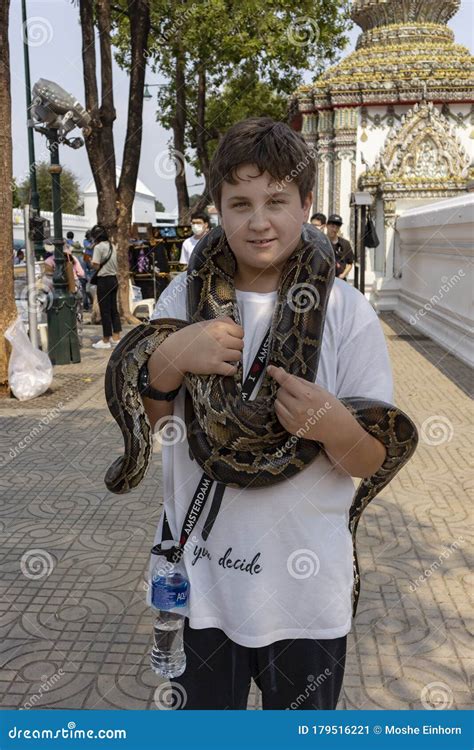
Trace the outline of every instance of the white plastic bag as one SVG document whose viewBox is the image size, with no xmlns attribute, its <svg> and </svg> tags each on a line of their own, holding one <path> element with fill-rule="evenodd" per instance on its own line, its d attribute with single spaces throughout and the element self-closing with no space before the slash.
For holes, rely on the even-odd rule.
<svg viewBox="0 0 474 750">
<path fill-rule="evenodd" d="M 5 335 L 12 347 L 8 372 L 9 385 L 15 397 L 21 401 L 32 399 L 44 393 L 51 385 L 53 378 L 53 367 L 49 355 L 34 347 L 29 339 L 24 324 L 19 316 L 16 321 L 6 330 Z"/>
</svg>

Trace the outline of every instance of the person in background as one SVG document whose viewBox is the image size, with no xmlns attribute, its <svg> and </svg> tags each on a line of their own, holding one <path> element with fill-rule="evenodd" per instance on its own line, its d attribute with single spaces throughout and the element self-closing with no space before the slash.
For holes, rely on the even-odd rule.
<svg viewBox="0 0 474 750">
<path fill-rule="evenodd" d="M 14 258 L 14 265 L 18 265 L 24 262 L 25 258 L 25 254 L 23 249 L 19 249 L 16 253 L 16 255 Z"/>
<path fill-rule="evenodd" d="M 210 219 L 207 213 L 203 212 L 196 212 L 191 215 L 191 225 L 193 236 L 186 239 L 182 245 L 179 263 L 183 265 L 187 265 L 191 256 L 193 250 L 198 241 L 207 234 L 210 228 Z"/>
<path fill-rule="evenodd" d="M 97 278 L 97 298 L 99 306 L 103 331 L 103 338 L 91 345 L 96 349 L 110 349 L 120 341 L 121 323 L 117 305 L 118 281 L 117 275 L 118 271 L 116 247 L 110 241 L 107 229 L 99 224 L 91 229 L 90 235 L 94 245 L 91 267 L 98 271 Z"/>
<path fill-rule="evenodd" d="M 80 289 L 80 281 L 84 276 L 84 272 L 78 259 L 73 255 L 71 247 L 65 242 L 64 247 L 64 253 L 67 261 L 72 262 L 73 268 L 74 278 L 76 282 L 76 287 Z M 52 277 L 55 269 L 54 246 L 52 243 L 44 243 L 44 248 L 46 252 L 47 256 L 44 262 L 44 271 L 46 275 Z"/>
<path fill-rule="evenodd" d="M 315 226 L 323 232 L 325 232 L 326 228 L 326 217 L 324 213 L 318 212 L 311 215 L 310 223 Z"/>
<path fill-rule="evenodd" d="M 68 231 L 66 235 L 66 242 L 70 247 L 74 247 L 74 234 L 72 231 Z"/>
<path fill-rule="evenodd" d="M 89 261 L 84 257 L 87 263 L 92 259 L 93 249 L 93 244 L 91 238 L 90 230 L 87 230 L 83 242 L 83 256 L 89 256 Z"/>
<path fill-rule="evenodd" d="M 328 217 L 327 224 L 327 235 L 333 246 L 335 254 L 336 264 L 336 276 L 347 281 L 347 276 L 351 269 L 354 262 L 354 254 L 351 245 L 349 241 L 339 236 L 343 221 L 340 215 L 332 214 Z"/>
<path fill-rule="evenodd" d="M 72 263 L 73 272 L 75 284 L 75 291 L 74 295 L 76 302 L 75 308 L 78 330 L 81 330 L 83 319 L 83 306 L 82 281 L 84 277 L 84 272 L 78 259 L 73 255 L 71 246 L 65 240 L 64 245 L 64 253 L 66 262 Z M 43 282 L 45 289 L 51 291 L 53 287 L 53 276 L 55 268 L 54 247 L 52 243 L 45 242 L 44 247 L 46 254 L 46 258 L 44 262 L 44 269 Z"/>
</svg>

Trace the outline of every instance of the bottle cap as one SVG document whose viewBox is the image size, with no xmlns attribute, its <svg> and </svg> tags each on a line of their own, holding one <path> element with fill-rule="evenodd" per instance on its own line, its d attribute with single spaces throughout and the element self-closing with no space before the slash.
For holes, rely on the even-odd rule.
<svg viewBox="0 0 474 750">
<path fill-rule="evenodd" d="M 168 561 L 175 564 L 179 562 L 182 556 L 183 552 L 183 548 L 177 543 L 173 543 L 173 546 L 168 546 L 169 543 L 164 542 L 154 546 L 151 550 L 151 554 L 159 556 L 163 556 Z"/>
</svg>

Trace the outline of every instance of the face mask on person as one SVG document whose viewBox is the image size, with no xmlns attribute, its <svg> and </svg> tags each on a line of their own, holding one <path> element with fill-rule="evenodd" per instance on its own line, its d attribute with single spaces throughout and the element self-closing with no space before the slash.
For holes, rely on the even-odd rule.
<svg viewBox="0 0 474 750">
<path fill-rule="evenodd" d="M 192 222 L 191 227 L 193 234 L 198 235 L 202 234 L 203 230 L 204 232 L 205 226 L 202 224 L 193 223 Z"/>
</svg>

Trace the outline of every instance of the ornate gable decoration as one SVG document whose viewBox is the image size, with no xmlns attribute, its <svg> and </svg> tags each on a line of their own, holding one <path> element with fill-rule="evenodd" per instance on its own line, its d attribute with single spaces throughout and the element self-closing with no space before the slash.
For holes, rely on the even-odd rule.
<svg viewBox="0 0 474 750">
<path fill-rule="evenodd" d="M 449 121 L 430 103 L 424 102 L 416 105 L 403 116 L 399 125 L 389 131 L 383 151 L 375 161 L 374 167 L 361 176 L 361 182 L 366 187 L 392 192 L 412 193 L 421 191 L 425 194 L 430 192 L 449 191 L 462 189 L 468 179 L 469 165 L 469 158 L 450 126 Z"/>
</svg>

